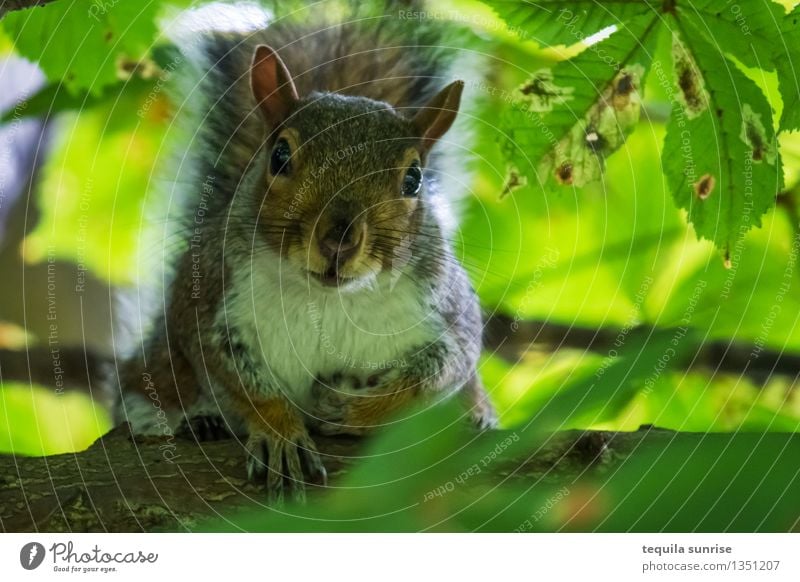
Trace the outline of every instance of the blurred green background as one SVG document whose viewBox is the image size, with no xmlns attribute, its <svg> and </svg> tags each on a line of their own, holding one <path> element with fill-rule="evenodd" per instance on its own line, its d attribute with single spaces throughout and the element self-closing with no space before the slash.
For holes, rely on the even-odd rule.
<svg viewBox="0 0 800 582">
<path fill-rule="evenodd" d="M 602 181 L 585 187 L 546 191 L 532 183 L 501 199 L 507 174 L 493 117 L 496 106 L 489 97 L 474 94 L 476 119 L 460 119 L 474 131 L 471 156 L 475 167 L 474 181 L 462 209 L 463 220 L 454 238 L 487 312 L 596 329 L 643 325 L 665 327 L 679 326 L 697 282 L 705 282 L 689 325 L 704 340 L 763 342 L 772 349 L 799 352 L 800 274 L 791 277 L 779 317 L 765 334 L 763 327 L 783 283 L 797 226 L 795 217 L 781 207 L 769 212 L 762 228 L 748 233 L 737 272 L 726 269 L 719 253 L 709 242 L 697 241 L 682 212 L 674 207 L 661 170 L 660 149 L 664 135 L 664 119 L 644 119 L 620 151 L 610 158 Z M 132 77 L 121 84 L 117 75 L 104 87 L 96 73 L 86 93 L 70 93 L 68 88 L 39 102 L 39 114 L 62 107 L 68 110 L 50 117 L 54 132 L 33 192 L 41 215 L 19 250 L 28 264 L 46 262 L 46 248 L 53 247 L 58 259 L 77 260 L 80 245 L 82 262 L 98 277 L 121 285 L 131 281 L 143 206 L 169 119 L 169 105 L 163 93 L 152 94 L 157 79 Z M 679 430 L 734 430 L 738 428 L 797 430 L 800 422 L 800 400 L 792 377 L 773 376 L 762 385 L 745 376 L 667 369 L 646 396 L 632 389 L 610 410 L 575 410 L 569 426 L 633 429 L 646 422 Z M 80 450 L 108 427 L 107 415 L 74 393 L 62 398 L 10 384 L 2 386 L 0 449 L 35 454 Z M 507 427 L 531 418 L 551 396 L 596 373 L 608 354 L 569 349 L 553 350 L 533 349 L 517 362 L 486 354 L 480 370 Z M 490 9 L 475 1 L 436 5 L 445 14 L 457 12 L 479 37 L 474 44 L 493 49 L 492 59 L 514 65 L 486 73 L 511 88 L 545 64 L 572 53 L 568 50 L 538 48 L 534 42 L 517 41 Z M 141 37 L 130 56 L 146 58 L 150 44 L 161 41 L 151 20 L 174 3 L 149 2 L 144 10 L 135 9 L 134 27 L 111 18 L 105 27 Z M 787 192 L 795 186 L 800 170 L 800 143 L 792 133 L 783 135 Z M 654 75 L 645 91 L 646 111 L 657 111 L 665 97 Z M 4 23 L 3 53 L 15 52 L 10 37 L 16 23 Z M 81 197 L 89 193 L 85 232 L 79 232 Z M 762 82 L 776 102 L 775 82 L 768 77 Z M 13 328 L 0 337 L 13 346 Z M 145 116 L 135 115 L 150 99 Z M 23 111 L 26 117 L 38 113 L 30 106 Z"/>
<path fill-rule="evenodd" d="M 683 211 L 676 208 L 662 170 L 661 153 L 670 106 L 657 78 L 651 74 L 644 92 L 644 114 L 625 144 L 608 160 L 602 180 L 580 188 L 542 186 L 531 181 L 503 197 L 509 174 L 499 143 L 501 100 L 468 88 L 469 112 L 457 122 L 470 133 L 471 184 L 461 204 L 462 221 L 454 237 L 456 249 L 470 274 L 488 316 L 502 316 L 515 322 L 601 332 L 613 340 L 609 343 L 558 346 L 518 332 L 518 349 L 485 352 L 479 370 L 507 429 L 535 423 L 544 428 L 594 428 L 632 431 L 644 423 L 680 431 L 799 431 L 800 401 L 796 374 L 779 368 L 770 373 L 752 374 L 744 360 L 739 371 L 687 364 L 707 346 L 761 346 L 765 351 L 800 355 L 800 273 L 795 266 L 799 223 L 794 199 L 800 178 L 800 138 L 786 131 L 779 136 L 784 167 L 784 186 L 778 205 L 744 238 L 739 260 L 731 269 L 711 242 L 698 240 Z M 171 116 L 170 103 L 161 88 L 156 46 L 167 42 L 158 33 L 159 18 L 188 2 L 108 3 L 89 33 L 85 14 L 98 4 L 86 2 L 78 19 L 72 1 L 7 16 L 0 26 L 0 57 L 39 55 L 47 78 L 22 111 L 10 104 L 3 113 L 6 124 L 47 117 L 48 136 L 32 186 L 35 220 L 26 219 L 26 232 L 3 240 L 4 251 L 20 259 L 20 269 L 34 269 L 52 259 L 67 263 L 80 261 L 97 281 L 123 286 L 132 282 L 143 214 Z M 0 388 L 0 451 L 39 455 L 81 450 L 111 427 L 107 412 L 80 394 L 55 395 L 51 391 L 8 383 Z M 535 41 L 520 39 L 489 7 L 475 1 L 436 2 L 436 9 L 467 29 L 466 44 L 486 57 L 485 79 L 511 91 L 543 67 L 578 53 L 583 46 L 540 47 Z M 0 326 L 0 347 L 18 347 L 46 340 L 20 326 L 18 317 Z M 777 122 L 783 107 L 774 73 L 742 68 L 768 96 Z M 669 63 L 670 38 L 662 34 L 655 57 Z M 682 327 L 680 345 L 660 368 L 659 363 Z M 36 44 L 46 29 L 53 42 Z"/>
</svg>

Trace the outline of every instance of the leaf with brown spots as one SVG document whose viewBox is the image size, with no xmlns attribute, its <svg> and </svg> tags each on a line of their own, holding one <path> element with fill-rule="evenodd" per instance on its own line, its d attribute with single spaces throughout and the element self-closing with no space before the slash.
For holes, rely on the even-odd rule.
<svg viewBox="0 0 800 582">
<path fill-rule="evenodd" d="M 707 199 L 711 194 L 714 189 L 716 182 L 715 178 L 710 174 L 706 174 L 701 177 L 699 181 L 694 184 L 694 188 L 698 198 L 701 200 Z"/>
<path fill-rule="evenodd" d="M 605 159 L 621 147 L 639 119 L 643 87 L 659 29 L 659 20 L 654 14 L 632 19 L 627 25 L 596 45 L 591 46 L 569 61 L 560 63 L 550 69 L 536 71 L 530 80 L 518 89 L 518 98 L 505 112 L 502 123 L 504 139 L 502 146 L 508 159 L 531 183 L 580 186 L 600 178 L 605 165 Z"/>
<path fill-rule="evenodd" d="M 686 210 L 698 237 L 710 240 L 728 254 L 749 229 L 760 224 L 762 215 L 771 207 L 782 184 L 782 171 L 769 104 L 759 88 L 710 43 L 688 18 L 674 23 L 680 37 L 673 44 L 674 72 L 673 107 L 662 154 L 663 168 L 677 206 Z"/>
</svg>

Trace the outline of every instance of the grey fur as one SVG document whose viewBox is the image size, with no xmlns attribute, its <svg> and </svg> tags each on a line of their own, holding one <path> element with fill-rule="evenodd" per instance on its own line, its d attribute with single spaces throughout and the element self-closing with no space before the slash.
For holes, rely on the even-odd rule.
<svg viewBox="0 0 800 582">
<path fill-rule="evenodd" d="M 277 50 L 294 76 L 301 98 L 286 123 L 309 145 L 306 163 L 319 168 L 326 156 L 364 141 L 370 144 L 369 150 L 355 150 L 313 187 L 315 208 L 329 204 L 349 216 L 370 212 L 371 196 L 378 190 L 392 188 L 398 158 L 417 140 L 410 118 L 411 111 L 424 105 L 448 80 L 447 58 L 437 49 L 408 37 L 413 28 L 388 21 L 316 27 L 274 26 L 250 34 L 214 33 L 195 40 L 185 51 L 187 75 L 177 84 L 179 115 L 187 142 L 177 147 L 180 166 L 175 166 L 176 228 L 165 243 L 173 251 L 164 296 L 142 345 L 124 363 L 119 378 L 121 392 L 140 391 L 144 374 L 167 412 L 169 430 L 177 430 L 183 417 L 204 416 L 215 407 L 225 419 L 231 432 L 239 432 L 243 419 L 231 402 L 233 390 L 254 398 L 282 393 L 303 409 L 307 422 L 338 431 L 332 422 L 355 396 L 346 390 L 324 392 L 316 404 L 294 399 L 273 369 L 282 363 L 269 360 L 259 347 L 260 337 L 252 322 L 227 316 L 231 305 L 246 306 L 247 293 L 280 258 L 267 248 L 258 228 L 259 208 L 272 202 L 264 194 L 267 159 L 278 128 L 266 127 L 250 90 L 249 74 L 255 46 L 267 43 Z M 402 376 L 424 397 L 442 398 L 461 390 L 481 427 L 493 424 L 494 418 L 475 371 L 481 348 L 481 320 L 477 299 L 464 272 L 453 256 L 436 206 L 437 186 L 430 178 L 436 160 L 427 158 L 426 181 L 410 227 L 408 256 L 399 270 L 408 307 L 430 311 L 430 339 L 398 355 L 406 365 L 389 370 L 380 381 L 390 383 Z M 136 398 L 125 397 L 116 410 L 118 420 L 137 418 L 134 432 L 150 433 L 159 431 L 156 411 L 129 408 Z M 265 341 L 282 342 L 280 322 L 275 321 Z M 375 277 L 377 287 L 390 291 L 393 284 L 383 272 Z M 290 237 L 307 216 L 284 228 L 284 236 Z M 196 272 L 203 273 L 199 292 L 193 286 Z M 318 376 L 335 371 L 323 368 L 309 372 Z M 379 395 L 381 385 L 366 390 Z M 203 196 L 206 186 L 213 195 Z M 400 244 L 395 238 L 385 244 Z"/>
</svg>

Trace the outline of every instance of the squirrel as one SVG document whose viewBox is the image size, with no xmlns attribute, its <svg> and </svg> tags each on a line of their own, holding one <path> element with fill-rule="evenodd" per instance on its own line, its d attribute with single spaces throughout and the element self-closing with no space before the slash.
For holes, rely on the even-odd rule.
<svg viewBox="0 0 800 582">
<path fill-rule="evenodd" d="M 478 428 L 492 428 L 498 421 L 476 370 L 481 350 L 482 321 L 478 299 L 447 237 L 448 206 L 441 202 L 443 182 L 454 179 L 441 171 L 453 146 L 442 140 L 457 118 L 464 82 L 444 83 L 450 61 L 438 52 L 435 26 L 397 21 L 397 17 L 314 26 L 277 22 L 254 31 L 196 33 L 176 59 L 196 75 L 177 89 L 176 108 L 190 134 L 178 153 L 185 175 L 175 181 L 170 200 L 180 200 L 174 235 L 182 247 L 166 242 L 162 251 L 170 265 L 161 302 L 137 348 L 117 363 L 115 421 L 129 422 L 134 435 L 162 435 L 163 425 L 201 440 L 237 435 L 245 439 L 247 477 L 265 486 L 272 500 L 303 499 L 307 483 L 325 484 L 327 474 L 311 433 L 362 435 L 389 422 L 408 405 L 458 397 Z"/>
</svg>

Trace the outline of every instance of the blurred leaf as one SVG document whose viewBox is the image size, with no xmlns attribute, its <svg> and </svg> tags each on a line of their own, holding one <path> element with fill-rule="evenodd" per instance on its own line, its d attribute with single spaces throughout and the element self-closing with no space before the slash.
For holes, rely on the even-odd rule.
<svg viewBox="0 0 800 582">
<path fill-rule="evenodd" d="M 425 496 L 431 487 L 438 487 L 453 478 L 464 459 L 458 456 L 478 434 L 470 427 L 459 406 L 450 401 L 441 405 L 419 410 L 408 419 L 392 426 L 372 439 L 351 471 L 318 503 L 305 506 L 295 505 L 280 513 L 269 510 L 256 514 L 252 513 L 232 516 L 219 526 L 225 531 L 242 529 L 249 531 L 415 531 L 425 526 L 423 521 L 431 515 L 420 514 L 420 509 L 425 506 Z"/>
<path fill-rule="evenodd" d="M 697 330 L 702 330 L 708 340 L 733 340 L 756 343 L 783 351 L 800 351 L 800 328 L 797 316 L 800 311 L 800 280 L 796 271 L 796 254 L 800 239 L 793 238 L 792 227 L 781 213 L 772 212 L 765 216 L 763 231 L 755 232 L 741 240 L 734 249 L 730 269 L 724 269 L 721 261 L 704 253 L 699 255 L 696 260 L 690 260 L 685 249 L 677 249 L 684 262 L 677 274 L 664 273 L 662 281 L 665 288 L 656 283 L 649 298 L 648 309 L 651 319 L 657 318 L 665 325 L 678 325 L 685 319 Z"/>
<path fill-rule="evenodd" d="M 662 178 L 659 145 L 664 135 L 663 126 L 643 123 L 610 160 L 603 180 L 580 191 L 567 189 L 544 191 L 531 185 L 518 189 L 513 196 L 497 200 L 502 178 L 495 169 L 502 164 L 499 153 L 490 146 L 491 133 L 478 135 L 477 159 L 490 161 L 480 168 L 474 196 L 468 199 L 456 246 L 464 239 L 463 251 L 473 282 L 486 309 L 497 309 L 518 318 L 543 319 L 586 325 L 623 325 L 631 318 L 646 321 L 645 302 L 640 296 L 648 278 L 668 279 L 675 267 L 689 268 L 674 253 L 675 246 L 685 246 L 704 257 L 710 255 L 707 245 L 696 243 L 687 231 L 685 222 L 669 199 L 666 180 Z"/>
<path fill-rule="evenodd" d="M 71 392 L 55 394 L 42 388 L 0 383 L 0 451 L 23 455 L 49 455 L 83 450 L 111 428 L 109 415 L 102 407 L 93 405 L 91 400 L 82 394 Z"/>
<path fill-rule="evenodd" d="M 787 190 L 791 190 L 800 184 L 800 132 L 794 131 L 795 132 L 782 131 L 778 136 L 784 171 L 784 179 L 785 183 L 784 188 Z"/>
<path fill-rule="evenodd" d="M 80 110 L 131 98 L 143 101 L 149 95 L 157 96 L 164 80 L 168 79 L 170 72 L 182 61 L 173 44 L 160 44 L 152 47 L 150 57 L 153 63 L 147 62 L 142 69 L 130 71 L 130 77 L 125 80 L 103 87 L 100 91 L 84 89 L 69 92 L 61 81 L 48 84 L 20 105 L 8 111 L 0 118 L 0 122 L 7 122 L 13 118 L 38 117 L 46 117 L 72 110 Z"/>
<path fill-rule="evenodd" d="M 157 158 L 165 133 L 166 107 L 159 92 L 153 91 L 142 102 L 142 96 L 122 91 L 117 100 L 84 110 L 79 114 L 63 114 L 59 120 L 59 133 L 38 185 L 41 220 L 25 240 L 25 260 L 32 262 L 41 261 L 50 246 L 57 257 L 78 262 L 101 277 L 117 283 L 128 283 L 135 278 L 134 260 L 139 249 L 139 235 L 142 227 L 144 202 L 148 192 L 154 192 Z"/>
<path fill-rule="evenodd" d="M 697 349 L 698 342 L 691 330 L 673 329 L 655 330 L 647 335 L 635 331 L 621 338 L 620 345 L 613 347 L 597 368 L 584 371 L 578 374 L 570 374 L 555 394 L 544 399 L 532 391 L 518 404 L 532 413 L 531 421 L 541 430 L 559 430 L 589 426 L 615 418 L 630 403 L 640 389 L 651 390 L 653 383 L 685 354 Z"/>
<path fill-rule="evenodd" d="M 2 25 L 12 38 L 16 49 L 20 54 L 39 64 L 51 82 L 63 82 L 69 92 L 76 96 L 82 89 L 87 89 L 93 94 L 99 95 L 105 86 L 117 82 L 125 73 L 120 69 L 122 58 L 137 61 L 145 57 L 156 36 L 155 16 L 160 4 L 159 0 L 145 0 L 141 2 L 96 2 L 92 0 L 71 0 L 49 4 L 45 7 L 11 12 L 2 21 Z"/>
<path fill-rule="evenodd" d="M 143 95 L 154 89 L 155 80 L 145 80 L 134 76 L 130 81 L 105 87 L 100 93 L 86 91 L 68 92 L 61 83 L 52 83 L 47 85 L 20 106 L 10 110 L 1 118 L 0 122 L 7 122 L 13 118 L 42 117 L 47 117 L 68 111 L 86 109 L 118 100 L 123 93 Z"/>
<path fill-rule="evenodd" d="M 800 437 L 795 434 L 712 434 L 700 436 L 697 443 L 688 442 L 670 433 L 664 433 L 662 447 L 650 446 L 639 449 L 599 487 L 605 499 L 607 511 L 595 528 L 600 531 L 679 532 L 743 532 L 796 531 L 800 518 L 800 484 L 797 461 L 800 456 Z"/>
<path fill-rule="evenodd" d="M 747 378 L 717 374 L 712 375 L 702 369 L 687 372 L 675 370 L 656 379 L 649 390 L 639 392 L 628 407 L 615 418 L 607 422 L 591 425 L 595 429 L 635 430 L 642 425 L 648 424 L 672 430 L 700 432 L 715 431 L 782 431 L 797 432 L 800 428 L 800 398 L 793 397 L 796 391 L 777 378 L 764 387 L 752 384 Z"/>
<path fill-rule="evenodd" d="M 620 456 L 611 454 L 601 468 L 569 475 L 557 471 L 528 479 L 524 460 L 551 442 L 534 440 L 522 431 L 500 433 L 475 445 L 469 435 L 457 426 L 457 411 L 440 406 L 377 436 L 365 451 L 354 474 L 344 479 L 330 492 L 313 498 L 306 504 L 235 515 L 201 527 L 207 531 L 333 531 L 337 532 L 432 531 L 787 531 L 796 528 L 800 512 L 800 487 L 795 459 L 800 455 L 799 435 L 772 434 L 698 434 L 651 430 Z"/>
</svg>

